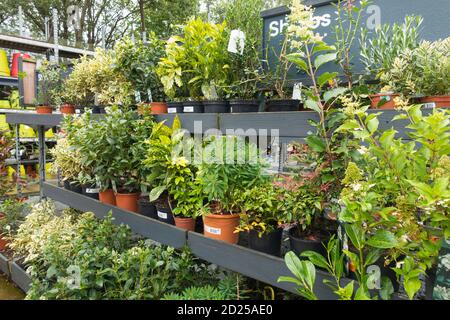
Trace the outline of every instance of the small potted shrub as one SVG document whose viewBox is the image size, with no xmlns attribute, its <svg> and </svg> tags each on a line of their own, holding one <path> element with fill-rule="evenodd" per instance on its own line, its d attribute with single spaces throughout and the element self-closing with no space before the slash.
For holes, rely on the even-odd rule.
<svg viewBox="0 0 450 320">
<path fill-rule="evenodd" d="M 236 54 L 232 54 L 230 58 L 230 72 L 232 76 L 231 84 L 228 88 L 230 101 L 230 112 L 234 113 L 257 112 L 259 111 L 259 102 L 257 98 L 258 88 L 258 84 L 264 79 L 264 75 L 260 73 L 261 67 L 260 61 L 254 59 L 254 51 L 257 50 L 254 46 L 246 45 L 242 55 Z"/>
<path fill-rule="evenodd" d="M 423 20 L 420 16 L 407 16 L 403 24 L 384 25 L 380 28 L 375 29 L 375 33 L 373 37 L 369 39 L 367 31 L 364 28 L 361 36 L 361 59 L 365 67 L 368 74 L 374 76 L 377 80 L 381 80 L 381 86 L 389 86 L 389 83 L 383 82 L 386 76 L 393 66 L 396 58 L 408 50 L 413 50 L 419 46 L 419 30 Z M 369 96 L 372 108 L 393 109 L 396 105 L 394 100 L 402 92 L 393 92 L 392 89 L 397 89 L 395 86 L 390 89 L 385 88 L 384 92 L 380 92 Z"/>
<path fill-rule="evenodd" d="M 204 224 L 204 234 L 209 237 L 232 243 L 238 243 L 238 235 L 235 231 L 239 225 L 240 215 L 240 210 L 237 204 L 237 194 L 267 181 L 267 175 L 265 175 L 263 170 L 267 165 L 256 146 L 239 137 L 233 136 L 212 136 L 210 142 L 203 148 L 203 159 L 197 174 L 197 179 L 199 179 L 204 195 L 207 200 L 207 205 L 203 207 L 202 212 Z"/>
<path fill-rule="evenodd" d="M 248 232 L 249 236 L 248 244 L 249 248 L 279 257 L 281 248 L 282 225 L 291 220 L 290 216 L 293 212 L 288 194 L 284 188 L 274 185 L 270 180 L 268 183 L 254 187 L 236 195 L 238 204 L 242 211 L 240 225 L 236 230 L 239 232 Z"/>
<path fill-rule="evenodd" d="M 59 100 L 61 81 L 60 68 L 56 65 L 52 64 L 47 60 L 43 60 L 43 61 L 39 70 L 38 91 L 37 98 L 37 103 L 36 112 L 39 114 L 51 114 L 53 111 L 53 106 L 55 106 Z"/>
<path fill-rule="evenodd" d="M 169 183 L 169 172 L 168 167 L 171 165 L 174 148 L 182 139 L 184 133 L 179 131 L 181 127 L 178 117 L 175 117 L 172 127 L 168 127 L 162 122 L 155 125 L 147 142 L 148 147 L 145 159 L 142 162 L 148 174 L 144 183 L 150 186 L 149 201 L 155 203 L 157 211 L 158 219 L 169 224 L 176 224 L 173 217 L 172 208 L 169 199 L 168 187 Z"/>
<path fill-rule="evenodd" d="M 429 107 L 450 107 L 450 37 L 443 40 L 432 42 L 425 41 L 414 51 L 417 69 L 416 68 L 417 76 L 415 81 L 418 93 L 424 96 L 419 101 Z"/>
<path fill-rule="evenodd" d="M 151 31 L 145 44 L 139 40 L 133 43 L 130 39 L 124 39 L 118 42 L 114 47 L 115 57 L 115 62 L 114 67 L 115 71 L 122 74 L 130 82 L 134 92 L 136 103 L 141 103 L 139 110 L 142 114 L 141 109 L 150 106 L 153 113 L 157 114 L 162 113 L 167 113 L 167 106 L 161 81 L 155 71 L 159 60 L 164 55 L 164 45 L 163 41 L 159 40 L 153 32 Z"/>
</svg>

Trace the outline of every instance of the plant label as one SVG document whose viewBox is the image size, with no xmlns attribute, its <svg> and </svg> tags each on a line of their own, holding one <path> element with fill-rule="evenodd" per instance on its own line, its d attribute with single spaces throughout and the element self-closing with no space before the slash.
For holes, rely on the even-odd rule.
<svg viewBox="0 0 450 320">
<path fill-rule="evenodd" d="M 220 228 L 216 228 L 205 225 L 204 226 L 204 230 L 208 233 L 214 234 L 215 235 L 219 235 L 221 234 L 221 230 Z"/>
<path fill-rule="evenodd" d="M 152 95 L 152 93 L 150 89 L 147 90 L 148 101 L 153 102 Z"/>
<path fill-rule="evenodd" d="M 194 112 L 194 107 L 192 106 L 185 106 L 183 109 L 184 112 L 190 112 L 190 113 Z"/>
<path fill-rule="evenodd" d="M 238 53 L 242 55 L 244 50 L 245 44 L 245 34 L 243 31 L 234 29 L 236 30 L 231 31 L 230 37 L 228 45 L 228 51 L 232 53 Z"/>
<path fill-rule="evenodd" d="M 294 100 L 302 100 L 301 91 L 302 84 L 301 82 L 299 83 L 294 84 L 292 98 Z"/>
<path fill-rule="evenodd" d="M 424 103 L 422 107 L 424 109 L 432 109 L 436 107 L 436 103 L 435 102 L 432 102 L 428 103 Z"/>
<path fill-rule="evenodd" d="M 135 99 L 137 103 L 140 103 L 141 101 L 141 96 L 139 91 L 135 91 Z"/>
<path fill-rule="evenodd" d="M 176 108 L 171 107 L 169 108 L 168 109 L 168 113 L 176 113 Z"/>
<path fill-rule="evenodd" d="M 168 218 L 167 213 L 159 211 L 157 211 L 157 213 L 158 217 L 162 219 L 166 219 Z"/>
<path fill-rule="evenodd" d="M 91 194 L 95 193 L 99 193 L 100 190 L 97 188 L 86 188 L 86 193 L 90 193 Z"/>
</svg>

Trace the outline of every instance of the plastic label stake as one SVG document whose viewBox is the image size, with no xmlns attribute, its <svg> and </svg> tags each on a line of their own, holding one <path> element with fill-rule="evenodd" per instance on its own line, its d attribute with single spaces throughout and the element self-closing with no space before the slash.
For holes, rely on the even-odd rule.
<svg viewBox="0 0 450 320">
<path fill-rule="evenodd" d="M 162 219 L 166 219 L 168 218 L 167 213 L 159 211 L 157 211 L 157 213 L 158 217 Z"/>
<path fill-rule="evenodd" d="M 230 37 L 228 45 L 228 51 L 232 53 L 238 53 L 242 55 L 244 50 L 245 44 L 245 39 L 246 37 L 244 32 L 236 29 L 231 31 Z"/>
</svg>

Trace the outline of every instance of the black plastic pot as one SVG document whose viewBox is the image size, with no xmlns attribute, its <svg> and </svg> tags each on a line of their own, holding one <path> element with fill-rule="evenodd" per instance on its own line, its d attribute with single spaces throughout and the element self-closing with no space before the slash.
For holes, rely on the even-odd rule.
<svg viewBox="0 0 450 320">
<path fill-rule="evenodd" d="M 327 253 L 325 248 L 322 244 L 322 242 L 327 242 L 327 240 L 311 240 L 302 238 L 296 235 L 296 228 L 291 228 L 289 231 L 290 246 L 291 250 L 295 252 L 298 255 L 305 251 L 314 251 L 324 256 L 326 256 Z"/>
<path fill-rule="evenodd" d="M 266 111 L 269 112 L 274 112 L 293 111 L 299 111 L 300 107 L 300 102 L 299 100 L 287 99 L 275 99 L 267 101 L 266 107 Z"/>
<path fill-rule="evenodd" d="M 267 234 L 265 232 L 260 238 L 258 231 L 252 230 L 249 233 L 248 240 L 248 244 L 249 248 L 258 251 L 268 254 L 276 256 L 280 256 L 281 252 L 281 247 L 282 229 L 279 228 Z"/>
<path fill-rule="evenodd" d="M 168 109 L 167 113 L 183 113 L 183 103 L 181 102 L 168 102 Z"/>
<path fill-rule="evenodd" d="M 95 114 L 99 114 L 101 113 L 101 109 L 100 106 L 93 106 L 89 108 L 93 109 L 92 110 L 92 113 Z"/>
<path fill-rule="evenodd" d="M 233 113 L 241 113 L 254 112 L 258 112 L 259 110 L 259 104 L 257 100 L 231 100 L 230 102 L 229 100 L 230 108 L 230 112 Z"/>
<path fill-rule="evenodd" d="M 158 216 L 156 207 L 154 203 L 150 202 L 148 198 L 146 197 L 141 197 L 138 201 L 139 213 L 150 218 L 152 218 L 158 220 Z"/>
<path fill-rule="evenodd" d="M 156 206 L 158 219 L 159 221 L 167 223 L 171 225 L 175 225 L 175 221 L 172 213 L 170 209 L 171 208 L 163 207 L 158 205 Z"/>
<path fill-rule="evenodd" d="M 75 192 L 81 194 L 82 194 L 82 187 L 79 182 L 73 182 L 73 180 L 70 184 L 70 191 Z"/>
<path fill-rule="evenodd" d="M 106 114 L 106 107 L 104 106 L 99 106 L 99 110 L 100 112 L 98 113 L 102 114 Z"/>
<path fill-rule="evenodd" d="M 69 190 L 71 190 L 70 182 L 69 180 L 65 180 L 64 179 L 63 184 L 64 189 Z"/>
<path fill-rule="evenodd" d="M 202 101 L 185 101 L 187 102 L 183 102 L 183 113 L 203 113 L 204 111 L 204 109 Z"/>
<path fill-rule="evenodd" d="M 80 187 L 82 187 L 82 194 L 93 199 L 99 200 L 99 191 L 100 189 L 96 186 L 95 182 L 94 184 L 84 184 Z"/>
<path fill-rule="evenodd" d="M 206 113 L 228 113 L 230 112 L 230 108 L 228 102 L 229 101 L 203 101 L 204 111 Z"/>
</svg>

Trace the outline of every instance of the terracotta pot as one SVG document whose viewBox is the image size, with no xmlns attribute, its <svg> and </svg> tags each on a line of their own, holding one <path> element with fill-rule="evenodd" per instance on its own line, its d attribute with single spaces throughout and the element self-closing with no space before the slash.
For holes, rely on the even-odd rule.
<svg viewBox="0 0 450 320">
<path fill-rule="evenodd" d="M 99 199 L 102 203 L 116 206 L 116 198 L 114 193 L 112 189 L 107 189 L 107 190 L 99 192 Z"/>
<path fill-rule="evenodd" d="M 50 106 L 37 106 L 36 108 L 36 112 L 39 114 L 52 114 L 53 108 Z"/>
<path fill-rule="evenodd" d="M 162 114 L 167 113 L 168 106 L 167 103 L 163 102 L 152 102 L 150 103 L 151 107 L 151 113 L 154 114 Z"/>
<path fill-rule="evenodd" d="M 450 108 L 450 95 L 444 95 L 440 96 L 428 96 L 420 98 L 419 102 L 424 104 L 424 108 L 441 108 L 443 107 Z"/>
<path fill-rule="evenodd" d="M 176 216 L 174 217 L 175 221 L 175 225 L 180 228 L 183 229 L 190 231 L 195 231 L 195 219 L 194 219 L 191 217 L 187 218 L 181 217 L 176 217 Z"/>
<path fill-rule="evenodd" d="M 0 252 L 2 252 L 6 250 L 7 249 L 6 246 L 9 242 L 9 240 L 4 239 L 1 235 L 0 237 Z"/>
<path fill-rule="evenodd" d="M 116 206 L 122 209 L 138 213 L 139 209 L 138 208 L 138 202 L 140 194 L 138 193 L 117 193 L 116 196 Z"/>
<path fill-rule="evenodd" d="M 395 108 L 395 104 L 394 99 L 399 96 L 398 94 L 386 93 L 381 93 L 377 94 L 369 95 L 369 98 L 371 102 L 371 108 L 376 109 L 393 109 Z M 379 106 L 379 104 L 384 98 L 386 101 L 384 104 Z"/>
<path fill-rule="evenodd" d="M 75 106 L 74 106 L 70 104 L 65 104 L 60 107 L 60 112 L 63 114 L 75 114 Z"/>
<path fill-rule="evenodd" d="M 234 232 L 239 225 L 240 215 L 238 214 L 208 214 L 203 217 L 204 225 L 204 235 L 208 237 L 224 241 L 229 243 L 236 244 L 239 238 L 239 234 Z"/>
</svg>

